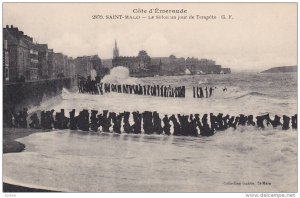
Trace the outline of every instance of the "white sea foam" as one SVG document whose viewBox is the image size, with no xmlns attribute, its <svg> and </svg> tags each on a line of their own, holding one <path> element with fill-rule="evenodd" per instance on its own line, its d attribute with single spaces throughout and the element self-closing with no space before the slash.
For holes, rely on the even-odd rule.
<svg viewBox="0 0 300 198">
<path fill-rule="evenodd" d="M 110 70 L 110 74 L 105 76 L 104 77 L 102 81 L 104 83 L 122 84 L 139 84 L 140 82 L 140 80 L 136 78 L 130 77 L 129 72 L 129 71 L 126 67 L 120 66 L 116 66 L 118 67 L 115 67 Z"/>
</svg>

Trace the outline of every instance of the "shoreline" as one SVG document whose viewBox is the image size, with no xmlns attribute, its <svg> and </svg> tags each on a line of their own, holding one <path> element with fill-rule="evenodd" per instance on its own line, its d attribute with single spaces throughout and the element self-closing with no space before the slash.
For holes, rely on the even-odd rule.
<svg viewBox="0 0 300 198">
<path fill-rule="evenodd" d="M 26 149 L 26 145 L 20 142 L 16 141 L 16 139 L 24 137 L 34 133 L 37 133 L 50 132 L 50 130 L 46 131 L 41 129 L 32 129 L 12 128 L 3 128 L 3 155 L 9 153 L 16 153 L 21 152 Z M 26 193 L 35 192 L 61 192 L 59 191 L 54 191 L 45 189 L 33 188 L 7 183 L 3 181 L 2 183 L 3 191 L 4 192 L 28 192 Z"/>
<path fill-rule="evenodd" d="M 36 129 L 18 128 L 3 128 L 3 154 L 10 153 L 22 152 L 26 147 L 23 143 L 16 141 L 16 139 L 24 137 L 34 133 L 39 133 L 48 132 L 51 130 Z"/>
</svg>

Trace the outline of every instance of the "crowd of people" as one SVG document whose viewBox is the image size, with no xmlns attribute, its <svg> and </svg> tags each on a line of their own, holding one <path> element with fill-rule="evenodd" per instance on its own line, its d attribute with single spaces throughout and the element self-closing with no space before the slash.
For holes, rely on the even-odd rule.
<svg viewBox="0 0 300 198">
<path fill-rule="evenodd" d="M 162 119 L 157 111 L 152 112 L 148 111 L 141 112 L 137 111 L 131 113 L 126 111 L 120 113 L 110 112 L 107 110 L 103 110 L 103 112 L 83 110 L 79 112 L 79 115 L 75 116 L 75 109 L 69 112 L 69 117 L 66 117 L 64 109 L 59 112 L 52 111 L 42 111 L 39 117 L 36 112 L 32 114 L 29 119 L 29 127 L 37 129 L 64 129 L 101 132 L 128 133 L 139 134 L 143 132 L 146 134 L 160 134 L 180 136 L 210 136 L 219 131 L 223 131 L 229 128 L 233 128 L 235 129 L 239 126 L 255 126 L 262 129 L 269 125 L 275 128 L 281 127 L 283 131 L 290 129 L 290 122 L 293 129 L 297 129 L 297 113 L 291 117 L 284 115 L 282 118 L 276 115 L 272 120 L 268 114 L 256 117 L 256 121 L 254 121 L 253 115 L 247 115 L 241 114 L 237 116 L 224 115 L 221 113 L 214 115 L 213 113 L 205 114 L 200 118 L 200 114 L 180 115 L 182 114 L 172 115 L 164 115 Z M 28 128 L 27 119 L 28 115 L 26 107 L 23 110 L 16 113 L 9 111 L 4 111 L 4 127 Z M 171 134 L 171 126 L 173 126 L 173 131 Z M 132 120 L 129 119 L 132 114 Z"/>
<path fill-rule="evenodd" d="M 185 86 L 174 87 L 163 85 L 144 85 L 138 84 L 134 85 L 124 84 L 119 84 L 107 83 L 99 82 L 91 80 L 86 80 L 88 81 L 80 81 L 78 84 L 79 93 L 100 94 L 108 93 L 112 92 L 129 94 L 142 95 L 152 96 L 169 97 L 175 97 L 184 98 L 185 96 Z"/>
</svg>

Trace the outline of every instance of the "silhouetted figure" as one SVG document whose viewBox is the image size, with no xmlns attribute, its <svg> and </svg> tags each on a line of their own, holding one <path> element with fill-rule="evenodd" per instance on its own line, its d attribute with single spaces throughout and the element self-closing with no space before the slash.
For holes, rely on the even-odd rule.
<svg viewBox="0 0 300 198">
<path fill-rule="evenodd" d="M 153 134 L 153 124 L 152 119 L 153 115 L 152 117 L 152 112 L 148 111 L 146 111 L 142 113 L 143 117 L 143 127 L 145 134 Z"/>
<path fill-rule="evenodd" d="M 236 129 L 237 124 L 239 120 L 239 117 L 237 116 L 238 117 L 232 116 L 229 118 L 228 124 L 230 128 L 231 127 L 235 129 Z"/>
<path fill-rule="evenodd" d="M 265 128 L 264 123 L 264 117 L 262 116 L 257 116 L 256 119 L 256 123 L 258 128 L 260 128 L 264 129 Z"/>
<path fill-rule="evenodd" d="M 247 126 L 255 126 L 255 122 L 253 120 L 253 115 L 249 115 L 247 118 Z"/>
<path fill-rule="evenodd" d="M 173 135 L 176 136 L 180 135 L 181 133 L 181 127 L 174 114 L 170 117 L 171 122 L 172 121 L 174 128 L 174 130 Z"/>
<path fill-rule="evenodd" d="M 265 114 L 267 115 L 263 115 L 263 118 L 266 123 L 267 126 L 271 125 L 270 124 L 270 118 L 269 114 Z"/>
<path fill-rule="evenodd" d="M 117 91 L 118 93 L 122 93 L 122 85 L 117 85 Z"/>
<path fill-rule="evenodd" d="M 64 109 L 61 109 L 62 123 L 62 128 L 64 129 L 68 129 L 69 119 L 69 118 L 65 116 L 65 114 Z"/>
<path fill-rule="evenodd" d="M 193 98 L 197 97 L 196 96 L 196 91 L 194 86 L 193 88 Z M 197 95 L 198 93 L 198 86 L 197 88 Z"/>
<path fill-rule="evenodd" d="M 65 109 L 61 109 L 61 112 L 56 112 L 54 126 L 55 129 L 67 129 L 68 127 L 69 118 L 65 117 L 64 110 Z"/>
<path fill-rule="evenodd" d="M 293 129 L 297 129 L 297 115 L 296 113 L 293 117 L 292 115 L 292 122 L 291 120 L 292 124 L 292 127 Z"/>
<path fill-rule="evenodd" d="M 77 119 L 75 116 L 75 109 L 73 109 L 70 113 L 69 111 L 70 121 L 70 125 L 69 126 L 70 130 L 77 130 L 77 124 L 78 126 Z"/>
<path fill-rule="evenodd" d="M 143 85 L 143 95 L 146 95 L 147 90 L 146 85 Z"/>
<path fill-rule="evenodd" d="M 110 84 L 106 84 L 105 82 L 104 87 L 105 93 L 109 93 L 110 91 Z"/>
<path fill-rule="evenodd" d="M 129 92 L 130 94 L 134 93 L 134 87 L 135 86 L 131 85 L 129 87 Z"/>
<path fill-rule="evenodd" d="M 195 114 L 195 118 L 194 119 L 196 123 L 197 127 L 198 127 L 200 132 L 203 131 L 203 127 L 200 120 L 199 114 Z"/>
<path fill-rule="evenodd" d="M 224 125 L 223 119 L 223 115 L 224 114 L 220 113 L 216 116 L 217 127 L 216 130 L 218 131 L 222 131 L 226 129 L 227 129 Z"/>
<path fill-rule="evenodd" d="M 151 95 L 156 96 L 157 96 L 157 88 L 154 84 L 153 88 L 153 92 L 152 90 L 153 94 Z"/>
<path fill-rule="evenodd" d="M 213 96 L 212 95 L 213 89 L 214 88 L 210 87 L 209 92 L 209 97 Z"/>
<path fill-rule="evenodd" d="M 27 108 L 23 108 L 23 111 L 21 111 L 20 118 L 20 128 L 27 128 L 27 122 L 28 112 L 27 114 L 28 109 Z"/>
<path fill-rule="evenodd" d="M 188 133 L 191 137 L 192 136 L 197 137 L 198 135 L 197 126 L 197 122 L 196 118 L 193 118 L 193 114 L 190 114 L 189 130 Z"/>
<path fill-rule="evenodd" d="M 168 87 L 164 86 L 163 91 L 163 96 L 166 97 L 167 97 L 167 88 Z"/>
<path fill-rule="evenodd" d="M 185 86 L 182 86 L 182 92 L 181 90 L 182 94 L 182 97 L 185 97 Z"/>
<path fill-rule="evenodd" d="M 45 118 L 43 122 L 43 128 L 48 129 L 52 129 L 53 117 L 53 112 L 51 111 L 46 111 L 45 116 Z"/>
<path fill-rule="evenodd" d="M 129 122 L 130 112 L 124 112 L 124 121 L 123 128 L 125 133 L 131 133 L 132 131 L 131 132 L 131 127 Z"/>
<path fill-rule="evenodd" d="M 202 118 L 202 128 L 200 128 L 200 135 L 203 136 L 210 136 L 214 135 L 214 134 L 213 130 L 211 130 L 208 124 L 208 115 L 206 114 L 204 114 Z"/>
<path fill-rule="evenodd" d="M 13 115 L 10 110 L 4 110 L 3 115 L 3 127 L 9 127 L 9 128 L 13 127 Z"/>
<path fill-rule="evenodd" d="M 98 130 L 98 120 L 97 115 L 98 111 L 96 110 L 91 110 L 90 123 L 90 129 L 93 131 L 97 132 Z"/>
<path fill-rule="evenodd" d="M 214 114 L 213 116 L 213 113 L 210 113 L 210 121 L 211 125 L 209 126 L 211 126 L 211 130 L 213 133 L 218 130 L 218 127 L 217 118 Z"/>
<path fill-rule="evenodd" d="M 290 121 L 290 117 L 289 117 L 285 115 L 283 115 L 283 123 L 282 130 L 287 130 L 291 127 L 289 125 Z"/>
<path fill-rule="evenodd" d="M 46 115 L 45 111 L 41 111 L 40 118 L 41 116 L 41 120 L 40 125 L 41 123 L 41 128 L 45 129 L 46 128 L 45 123 Z"/>
<path fill-rule="evenodd" d="M 41 128 L 40 125 L 39 119 L 36 112 L 35 114 L 34 112 L 34 114 L 30 116 L 30 120 L 33 121 L 29 124 L 30 128 L 36 129 L 40 129 Z"/>
<path fill-rule="evenodd" d="M 99 118 L 102 119 L 98 121 L 100 121 L 101 124 L 102 122 L 102 128 L 103 132 L 107 132 L 111 131 L 109 129 L 111 126 L 111 121 L 108 117 L 108 110 L 103 110 L 103 114 L 102 117 Z"/>
<path fill-rule="evenodd" d="M 157 96 L 160 96 L 160 86 L 158 85 L 156 86 L 157 92 Z"/>
<path fill-rule="evenodd" d="M 139 84 L 138 94 L 141 95 L 143 95 L 143 89 L 141 85 Z"/>
<path fill-rule="evenodd" d="M 133 133 L 137 134 L 141 133 L 141 118 L 142 120 L 141 116 L 143 116 L 137 111 L 132 113 L 133 115 L 134 124 L 132 126 Z"/>
<path fill-rule="evenodd" d="M 100 82 L 98 84 L 97 82 L 98 91 L 102 96 L 103 94 L 103 84 L 104 83 Z"/>
<path fill-rule="evenodd" d="M 202 87 L 200 87 L 200 98 L 204 98 L 204 95 Z"/>
<path fill-rule="evenodd" d="M 164 125 L 163 130 L 166 135 L 170 135 L 171 133 L 170 132 L 170 128 L 171 126 L 169 122 L 170 122 L 170 118 L 169 120 L 168 115 L 165 115 L 164 119 L 163 117 L 163 121 Z"/>
<path fill-rule="evenodd" d="M 89 114 L 88 110 L 84 110 L 86 109 L 82 110 L 79 114 L 78 121 L 78 128 L 83 131 L 89 131 Z"/>
<path fill-rule="evenodd" d="M 238 125 L 245 126 L 247 122 L 247 118 L 244 114 L 240 114 L 240 116 L 239 120 Z"/>
<path fill-rule="evenodd" d="M 229 120 L 230 116 L 228 114 L 222 118 L 223 122 L 223 126 L 224 130 L 228 129 L 229 127 Z"/>
<path fill-rule="evenodd" d="M 206 86 L 205 90 L 206 94 L 206 98 L 208 98 L 208 90 Z"/>
<path fill-rule="evenodd" d="M 278 116 L 276 114 L 273 120 L 269 119 L 271 120 L 269 120 L 272 126 L 275 128 L 282 125 L 282 123 L 280 121 L 281 118 Z"/>
<path fill-rule="evenodd" d="M 119 113 L 119 115 L 115 115 L 117 114 L 113 112 L 111 112 L 110 111 L 109 116 L 113 123 L 113 131 L 116 133 L 121 133 L 121 123 L 123 115 L 123 113 Z"/>
<path fill-rule="evenodd" d="M 14 113 L 13 111 L 14 122 L 14 126 L 17 128 L 20 128 L 21 126 L 20 125 L 22 113 L 21 111 L 18 111 L 18 113 Z"/>
<path fill-rule="evenodd" d="M 162 134 L 163 133 L 163 129 L 161 124 L 161 120 L 159 116 L 159 113 L 156 112 L 158 111 L 154 111 L 153 114 L 153 131 L 158 134 Z"/>
</svg>

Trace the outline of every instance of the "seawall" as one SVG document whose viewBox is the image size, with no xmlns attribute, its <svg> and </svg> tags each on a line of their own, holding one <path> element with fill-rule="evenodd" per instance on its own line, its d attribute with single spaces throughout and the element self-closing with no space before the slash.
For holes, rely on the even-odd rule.
<svg viewBox="0 0 300 198">
<path fill-rule="evenodd" d="M 45 95 L 47 97 L 52 97 L 61 94 L 63 88 L 71 89 L 73 87 L 77 85 L 77 79 L 70 77 L 66 78 L 52 79 L 43 80 L 12 83 L 3 83 L 3 110 L 17 110 L 24 106 L 39 105 Z"/>
</svg>

